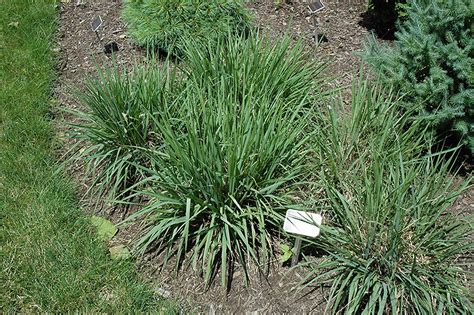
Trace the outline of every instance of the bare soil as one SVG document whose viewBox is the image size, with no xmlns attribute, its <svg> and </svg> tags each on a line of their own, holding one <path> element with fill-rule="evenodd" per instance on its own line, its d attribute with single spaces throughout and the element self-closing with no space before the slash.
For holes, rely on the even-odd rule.
<svg viewBox="0 0 474 315">
<path fill-rule="evenodd" d="M 75 122 L 75 118 L 63 110 L 76 109 L 81 106 L 74 96 L 73 89 L 82 87 L 85 79 L 95 74 L 96 67 L 117 64 L 127 67 L 144 58 L 144 52 L 131 43 L 126 33 L 126 28 L 120 16 L 122 1 L 62 0 L 60 4 L 60 24 L 56 50 L 58 57 L 57 69 L 59 77 L 55 90 L 55 96 L 58 102 L 54 113 L 58 119 L 57 127 L 63 146 L 59 149 L 62 155 L 67 156 L 75 142 L 66 136 L 69 128 L 68 124 Z M 232 287 L 228 295 L 218 284 L 210 288 L 206 288 L 201 279 L 188 269 L 181 270 L 177 275 L 167 271 L 159 272 L 159 258 L 150 254 L 144 256 L 139 262 L 139 267 L 144 276 L 152 282 L 158 294 L 176 299 L 192 311 L 210 313 L 245 313 L 249 312 L 266 313 L 322 313 L 325 306 L 325 290 L 317 289 L 313 292 L 304 292 L 296 293 L 291 290 L 304 274 L 303 270 L 290 270 L 282 266 L 276 261 L 267 278 L 261 278 L 255 270 L 251 274 L 251 285 L 247 287 L 243 285 L 242 272 L 237 269 L 235 273 Z M 308 1 L 300 0 L 276 8 L 273 0 L 258 0 L 249 2 L 249 8 L 254 12 L 256 25 L 266 34 L 274 38 L 288 34 L 296 40 L 303 40 L 307 49 L 315 59 L 323 59 L 331 62 L 328 74 L 335 77 L 334 86 L 345 87 L 350 86 L 353 76 L 361 66 L 360 58 L 356 54 L 362 50 L 364 38 L 370 33 L 368 29 L 360 25 L 365 25 L 363 16 L 366 9 L 365 1 L 346 1 L 330 0 L 324 1 L 327 8 L 317 14 L 318 27 L 315 26 L 315 17 L 308 12 Z M 119 222 L 121 217 L 109 203 L 93 198 L 82 198 L 90 182 L 84 175 L 84 168 L 79 164 L 71 166 L 70 173 L 80 185 L 78 193 L 87 212 L 106 214 L 113 222 Z M 457 201 L 455 208 L 458 212 L 474 213 L 474 190 L 472 189 Z M 113 243 L 129 244 L 135 235 L 140 232 L 140 227 L 132 226 L 127 228 L 122 228 Z M 113 56 L 103 53 L 103 45 L 114 40 L 120 49 Z M 92 30 L 90 24 L 99 14 L 103 20 L 103 24 L 98 33 L 100 40 Z M 314 37 L 321 32 L 328 40 L 317 45 Z M 345 95 L 350 96 L 348 88 Z"/>
</svg>

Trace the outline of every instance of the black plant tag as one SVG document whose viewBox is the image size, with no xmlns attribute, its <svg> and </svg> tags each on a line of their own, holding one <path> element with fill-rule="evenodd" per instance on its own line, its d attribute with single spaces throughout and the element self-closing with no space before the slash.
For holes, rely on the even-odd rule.
<svg viewBox="0 0 474 315">
<path fill-rule="evenodd" d="M 103 22 L 101 17 L 99 16 L 97 16 L 91 23 L 91 27 L 94 32 L 97 32 L 100 27 L 101 27 Z"/>
<path fill-rule="evenodd" d="M 309 9 L 311 14 L 317 13 L 318 12 L 324 9 L 325 7 L 321 0 L 318 0 L 310 4 L 309 5 Z"/>
</svg>

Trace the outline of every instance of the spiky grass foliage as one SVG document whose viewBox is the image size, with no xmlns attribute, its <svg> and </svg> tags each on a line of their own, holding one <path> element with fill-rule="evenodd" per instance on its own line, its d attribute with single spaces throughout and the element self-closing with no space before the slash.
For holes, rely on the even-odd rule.
<svg viewBox="0 0 474 315">
<path fill-rule="evenodd" d="M 382 313 L 397 314 L 468 314 L 472 308 L 462 283 L 462 270 L 455 259 L 472 248 L 472 242 L 469 238 L 472 228 L 472 219 L 461 220 L 450 215 L 446 210 L 462 192 L 466 185 L 456 186 L 450 176 L 447 165 L 429 157 L 421 162 L 405 161 L 401 156 L 399 160 L 388 160 L 378 157 L 362 170 L 359 180 L 350 182 L 352 187 L 334 188 L 328 181 L 326 193 L 330 201 L 329 208 L 333 217 L 329 227 L 323 229 L 317 244 L 329 254 L 325 260 L 317 264 L 307 263 L 311 271 L 306 280 L 306 285 L 331 284 L 328 307 L 334 313 L 341 312 L 347 314 L 363 313 L 368 314 Z"/>
<path fill-rule="evenodd" d="M 304 286 L 322 285 L 327 283 L 331 286 L 327 308 L 332 313 L 357 314 L 451 314 L 468 313 L 472 308 L 461 281 L 462 269 L 456 263 L 456 257 L 471 250 L 473 244 L 469 236 L 472 230 L 472 218 L 458 219 L 446 210 L 466 188 L 468 183 L 456 184 L 450 168 L 443 156 L 418 158 L 405 149 L 411 145 L 418 147 L 418 134 L 395 126 L 400 118 L 395 111 L 389 111 L 392 105 L 380 98 L 376 89 L 362 89 L 362 94 L 354 99 L 359 104 L 353 104 L 354 111 L 348 128 L 340 128 L 340 123 L 347 124 L 344 120 L 332 119 L 326 140 L 337 134 L 338 139 L 354 139 L 355 146 L 337 145 L 330 142 L 322 149 L 321 154 L 331 161 L 335 155 L 346 156 L 356 148 L 357 162 L 350 165 L 351 171 L 347 173 L 348 164 L 329 163 L 333 166 L 321 172 L 327 203 L 326 221 L 319 238 L 313 243 L 327 253 L 323 261 L 313 262 L 309 260 L 303 264 L 310 269 L 304 281 Z M 378 114 L 370 119 L 358 119 L 360 111 Z M 339 173 L 347 174 L 342 182 L 339 177 Z M 365 137 L 358 131 L 366 129 Z M 378 126 L 378 122 L 385 122 Z"/>
<path fill-rule="evenodd" d="M 148 169 L 150 175 L 141 186 L 148 185 L 151 189 L 141 192 L 150 198 L 149 204 L 131 218 L 149 215 L 150 227 L 137 244 L 142 251 L 152 246 L 165 253 L 166 260 L 172 256 L 176 258 L 176 267 L 180 266 L 186 254 L 190 252 L 190 261 L 208 284 L 220 271 L 222 284 L 226 288 L 236 264 L 241 266 L 247 278 L 249 262 L 256 263 L 264 271 L 272 255 L 272 238 L 279 232 L 286 207 L 294 202 L 289 187 L 297 185 L 306 174 L 307 144 L 313 134 L 310 130 L 313 112 L 308 102 L 317 96 L 308 94 L 315 88 L 313 79 L 319 74 L 321 64 L 303 63 L 304 57 L 300 48 L 288 49 L 287 42 L 275 44 L 282 47 L 262 47 L 260 40 L 256 38 L 219 42 L 217 48 L 208 48 L 205 53 L 189 51 L 187 89 L 175 103 L 180 109 L 180 117 L 175 116 L 175 110 L 154 116 L 157 132 L 163 136 L 162 151 L 151 153 L 152 168 Z M 286 85 L 292 83 L 292 90 Z M 288 57 L 282 56 L 284 50 Z"/>
<path fill-rule="evenodd" d="M 222 38 L 215 44 L 209 44 L 203 47 L 196 41 L 188 41 L 184 52 L 187 66 L 183 70 L 195 85 L 210 88 L 218 84 L 222 90 L 239 103 L 248 95 L 258 95 L 271 99 L 282 98 L 287 102 L 295 104 L 300 102 L 303 95 L 307 96 L 306 102 L 312 105 L 320 97 L 330 93 L 330 91 L 323 88 L 327 79 L 322 74 L 326 67 L 324 62 L 308 63 L 311 57 L 304 52 L 301 42 L 291 43 L 290 37 L 285 37 L 275 44 L 271 43 L 269 39 L 255 32 L 251 32 L 246 36 L 229 36 Z"/>
<path fill-rule="evenodd" d="M 153 61 L 144 66 L 136 66 L 131 70 L 115 68 L 98 71 L 98 78 L 87 81 L 85 89 L 78 95 L 86 109 L 75 113 L 81 122 L 75 125 L 75 131 L 74 136 L 80 141 L 81 149 L 75 157 L 85 160 L 92 175 L 93 181 L 90 189 L 102 193 L 108 192 L 110 198 L 115 198 L 134 184 L 142 179 L 142 170 L 135 165 L 148 165 L 144 150 L 150 150 L 159 144 L 159 136 L 153 133 L 151 119 L 149 113 L 161 110 L 174 93 L 178 93 L 180 85 L 173 72 L 166 65 L 160 69 Z"/>
<path fill-rule="evenodd" d="M 325 167 L 325 176 L 330 176 L 335 185 L 349 181 L 354 177 L 358 170 L 374 158 L 369 155 L 375 152 L 388 158 L 397 156 L 401 154 L 406 157 L 414 157 L 424 150 L 426 144 L 417 140 L 424 130 L 416 124 L 409 124 L 410 112 L 399 115 L 398 97 L 390 90 L 385 89 L 379 84 L 374 84 L 365 79 L 365 75 L 361 73 L 360 77 L 354 80 L 352 91 L 350 114 L 344 114 L 343 104 L 329 107 L 319 121 L 323 127 L 317 138 L 318 158 Z"/>
<path fill-rule="evenodd" d="M 180 55 L 185 48 L 186 43 L 190 38 L 198 41 L 204 45 L 215 40 L 220 37 L 235 33 L 246 33 L 250 28 L 250 16 L 241 0 L 214 0 L 210 1 L 194 0 L 127 0 L 124 5 L 123 14 L 124 19 L 127 23 L 128 30 L 132 37 L 139 45 L 153 49 L 160 49 L 168 53 Z"/>
</svg>

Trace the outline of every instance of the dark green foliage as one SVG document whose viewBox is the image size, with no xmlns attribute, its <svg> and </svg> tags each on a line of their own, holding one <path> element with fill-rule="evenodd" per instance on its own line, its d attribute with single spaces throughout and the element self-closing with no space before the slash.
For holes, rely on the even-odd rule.
<svg viewBox="0 0 474 315">
<path fill-rule="evenodd" d="M 406 0 L 369 0 L 369 10 L 363 15 L 365 19 L 361 22 L 368 28 L 374 31 L 379 38 L 393 40 L 398 24 L 406 19 L 406 11 L 407 5 Z"/>
<path fill-rule="evenodd" d="M 137 44 L 148 48 L 157 49 L 173 54 L 180 55 L 187 40 L 192 39 L 205 45 L 209 42 L 233 33 L 240 33 L 248 31 L 250 27 L 250 17 L 242 2 L 238 0 L 214 0 L 210 1 L 192 0 L 128 0 L 124 3 L 123 16 L 128 26 L 129 32 Z"/>
<path fill-rule="evenodd" d="M 384 37 L 388 37 L 392 36 L 395 31 L 396 25 L 398 19 L 405 19 L 406 15 L 406 9 L 407 5 L 406 0 L 369 0 L 369 12 L 372 13 L 375 25 L 372 26 L 376 29 L 379 36 Z"/>
<path fill-rule="evenodd" d="M 378 45 L 372 40 L 367 46 L 365 59 L 381 77 L 385 82 L 393 86 L 404 95 L 404 107 L 410 110 L 414 108 L 416 118 L 428 125 L 439 134 L 452 134 L 461 139 L 474 153 L 474 39 L 473 35 L 474 3 L 469 0 L 424 0 L 411 2 L 407 11 L 407 20 L 396 35 L 397 39 L 393 48 Z"/>
<path fill-rule="evenodd" d="M 373 10 L 375 13 L 385 15 L 385 16 L 381 19 L 387 21 L 388 16 L 393 19 L 394 16 L 396 21 L 396 16 L 401 17 L 406 16 L 407 0 L 369 0 L 369 9 Z"/>
</svg>

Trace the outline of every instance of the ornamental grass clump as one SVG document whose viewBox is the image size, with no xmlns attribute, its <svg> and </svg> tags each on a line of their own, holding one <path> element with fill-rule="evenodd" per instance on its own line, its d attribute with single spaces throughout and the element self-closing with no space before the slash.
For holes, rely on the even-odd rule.
<svg viewBox="0 0 474 315">
<path fill-rule="evenodd" d="M 339 114 L 345 112 L 343 104 L 331 106 L 320 118 L 318 122 L 322 129 L 318 134 L 316 148 L 318 163 L 325 165 L 324 172 L 326 178 L 331 178 L 334 185 L 350 182 L 352 178 L 358 176 L 357 171 L 372 159 L 372 154 L 377 154 L 389 158 L 393 158 L 401 154 L 406 157 L 413 157 L 418 155 L 429 146 L 426 142 L 418 141 L 425 130 L 416 123 L 410 124 L 411 111 L 399 114 L 400 99 L 390 90 L 383 88 L 380 83 L 370 83 L 362 73 L 360 78 L 355 80 L 352 89 L 350 115 Z"/>
<path fill-rule="evenodd" d="M 131 70 L 115 68 L 98 71 L 98 78 L 88 80 L 83 91 L 79 95 L 81 101 L 84 106 L 84 110 L 75 112 L 80 121 L 75 127 L 74 137 L 79 140 L 79 144 L 82 148 L 76 156 L 87 162 L 87 169 L 93 179 L 90 190 L 101 194 L 108 193 L 109 197 L 113 199 L 124 192 L 142 178 L 142 170 L 136 165 L 148 165 L 144 151 L 153 149 L 159 142 L 159 137 L 152 129 L 152 121 L 148 113 L 162 110 L 168 103 L 168 99 L 178 91 L 180 85 L 175 79 L 174 73 L 166 65 L 161 69 L 152 62 L 147 66 L 136 66 Z"/>
<path fill-rule="evenodd" d="M 467 184 L 455 185 L 446 163 L 436 158 L 426 158 L 419 161 L 404 160 L 401 155 L 398 160 L 385 160 L 377 155 L 370 163 L 362 168 L 350 185 L 335 187 L 327 181 L 326 191 L 329 201 L 329 211 L 331 218 L 327 226 L 322 228 L 321 236 L 315 243 L 328 254 L 322 261 L 304 263 L 310 271 L 305 280 L 305 286 L 330 284 L 328 307 L 332 313 L 357 314 L 361 313 L 372 314 L 469 314 L 473 307 L 468 298 L 469 292 L 463 285 L 463 271 L 456 258 L 469 252 L 473 245 L 469 236 L 472 231 L 472 219 L 456 218 L 446 210 L 466 188 Z"/>
<path fill-rule="evenodd" d="M 250 30 L 250 16 L 242 1 L 236 0 L 214 0 L 210 1 L 192 0 L 128 0 L 124 2 L 123 17 L 127 24 L 128 30 L 132 38 L 137 44 L 154 50 L 158 49 L 172 55 L 181 55 L 190 38 L 204 45 L 221 37 L 231 34 L 242 34 Z"/>
<path fill-rule="evenodd" d="M 228 286 L 234 268 L 241 267 L 248 281 L 248 263 L 255 263 L 263 272 L 269 263 L 273 252 L 273 238 L 280 233 L 283 217 L 287 207 L 296 202 L 291 188 L 297 186 L 307 174 L 308 142 L 312 137 L 313 108 L 309 106 L 318 97 L 313 79 L 318 76 L 322 65 L 302 62 L 306 59 L 300 48 L 288 49 L 286 42 L 274 44 L 282 47 L 263 46 L 257 38 L 241 38 L 219 42 L 217 47 L 209 45 L 204 53 L 187 51 L 188 57 L 186 90 L 175 103 L 179 116 L 175 110 L 153 115 L 156 131 L 163 137 L 161 151 L 150 152 L 151 167 L 147 169 L 149 175 L 140 186 L 150 188 L 137 193 L 147 195 L 150 203 L 130 218 L 147 216 L 148 228 L 138 244 L 140 250 L 152 248 L 165 253 L 165 263 L 173 256 L 177 268 L 187 259 L 208 284 L 219 272 L 223 287 Z M 289 89 L 287 80 L 292 83 L 294 89 Z M 267 91 L 260 80 L 266 80 Z M 284 49 L 287 57 L 281 55 Z"/>
<path fill-rule="evenodd" d="M 316 262 L 309 259 L 303 264 L 309 271 L 303 282 L 304 287 L 326 285 L 330 286 L 327 309 L 332 314 L 468 314 L 472 309 L 467 290 L 463 285 L 463 271 L 457 261 L 458 257 L 472 250 L 472 217 L 458 218 L 447 210 L 471 183 L 457 183 L 451 160 L 443 153 L 422 156 L 411 148 L 422 148 L 423 139 L 416 131 L 417 127 L 404 128 L 407 119 L 397 113 L 397 106 L 383 97 L 378 97 L 383 91 L 361 87 L 352 109 L 357 108 L 348 119 L 337 119 L 334 109 L 327 128 L 320 136 L 320 142 L 326 144 L 320 147 L 320 158 L 326 161 L 319 175 L 325 196 L 321 203 L 325 210 L 325 220 L 320 237 L 312 242 L 327 254 Z M 374 116 L 372 120 L 360 119 L 360 112 L 383 113 L 384 117 Z M 347 158 L 348 163 L 332 163 L 339 156 Z M 332 142 L 336 137 L 347 141 Z M 392 122 L 384 127 L 378 122 Z"/>
</svg>

